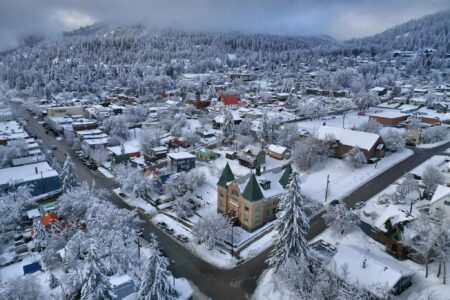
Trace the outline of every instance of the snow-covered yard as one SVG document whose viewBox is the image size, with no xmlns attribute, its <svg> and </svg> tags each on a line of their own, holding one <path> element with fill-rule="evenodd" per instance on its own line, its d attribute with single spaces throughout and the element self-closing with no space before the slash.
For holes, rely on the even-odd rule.
<svg viewBox="0 0 450 300">
<path fill-rule="evenodd" d="M 379 161 L 375 169 L 375 164 L 366 164 L 359 168 L 355 169 L 349 166 L 342 160 L 333 158 L 326 161 L 323 167 L 316 171 L 313 170 L 302 174 L 303 179 L 301 186 L 304 193 L 314 201 L 324 202 L 327 180 L 328 175 L 330 182 L 329 184 L 327 202 L 336 199 L 341 199 L 370 180 L 413 154 L 412 150 L 404 149 L 395 153 L 390 153 L 384 158 Z"/>
<path fill-rule="evenodd" d="M 127 194 L 126 197 L 124 197 L 120 195 L 121 191 L 119 187 L 113 190 L 113 191 L 117 196 L 121 198 L 124 202 L 133 207 L 139 208 L 144 210 L 147 214 L 152 214 L 156 212 L 157 211 L 155 207 L 143 199 L 139 197 L 137 198 Z"/>
</svg>

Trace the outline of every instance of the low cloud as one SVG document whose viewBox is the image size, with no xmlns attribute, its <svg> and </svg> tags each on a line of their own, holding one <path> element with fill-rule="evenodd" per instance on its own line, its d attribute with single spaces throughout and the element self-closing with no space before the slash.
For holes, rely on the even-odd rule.
<svg viewBox="0 0 450 300">
<path fill-rule="evenodd" d="M 11 0 L 0 0 L 0 51 L 16 47 L 22 37 L 33 34 L 52 35 L 98 22 L 107 22 L 123 24 L 143 23 L 152 28 L 170 28 L 197 31 L 241 31 L 255 33 L 265 33 L 285 35 L 329 35 L 341 39 L 365 36 L 380 32 L 394 25 L 399 24 L 413 18 L 418 18 L 450 7 L 450 0 L 315 0 L 162 0 Z"/>
</svg>

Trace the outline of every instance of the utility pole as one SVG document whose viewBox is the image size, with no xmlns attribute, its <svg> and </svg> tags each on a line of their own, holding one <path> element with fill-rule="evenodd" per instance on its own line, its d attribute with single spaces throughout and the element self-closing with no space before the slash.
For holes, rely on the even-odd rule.
<svg viewBox="0 0 450 300">
<path fill-rule="evenodd" d="M 329 179 L 329 175 L 327 175 L 326 189 L 325 192 L 325 202 L 327 201 L 328 193 L 329 185 L 330 181 Z"/>
<path fill-rule="evenodd" d="M 175 274 L 174 276 L 175 264 L 174 266 L 175 262 L 176 261 L 172 260 L 172 270 L 173 284 L 174 289 L 175 287 Z"/>
<path fill-rule="evenodd" d="M 345 119 L 346 113 L 344 110 L 343 114 L 342 127 L 343 128 L 345 128 Z"/>
</svg>

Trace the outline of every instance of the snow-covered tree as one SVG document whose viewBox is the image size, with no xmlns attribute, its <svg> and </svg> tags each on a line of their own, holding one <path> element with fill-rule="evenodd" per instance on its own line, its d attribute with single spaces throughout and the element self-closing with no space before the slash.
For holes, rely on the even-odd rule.
<svg viewBox="0 0 450 300">
<path fill-rule="evenodd" d="M 361 124 L 360 125 L 358 128 L 359 131 L 363 131 L 365 132 L 379 134 L 381 130 L 383 127 L 383 125 L 374 120 L 369 120 Z"/>
<path fill-rule="evenodd" d="M 149 129 L 142 132 L 140 136 L 140 143 L 143 153 L 148 154 L 151 148 L 155 147 L 160 146 L 160 139 L 162 134 L 160 128 L 155 128 L 157 129 Z"/>
<path fill-rule="evenodd" d="M 172 209 L 176 214 L 178 217 L 183 218 L 188 218 L 193 216 L 194 215 L 193 204 L 189 201 L 193 195 L 189 194 L 184 195 L 184 196 L 176 198 L 172 203 Z"/>
<path fill-rule="evenodd" d="M 405 142 L 404 137 L 400 129 L 389 128 L 381 133 L 381 135 L 387 149 L 391 151 L 398 151 L 404 148 L 405 144 Z"/>
<path fill-rule="evenodd" d="M 20 276 L 13 279 L 7 281 L 0 291 L 0 298 L 4 299 L 8 299 L 29 300 L 27 299 L 39 300 L 48 299 L 41 291 L 41 287 L 34 277 L 30 276 Z"/>
<path fill-rule="evenodd" d="M 424 143 L 433 143 L 441 141 L 447 138 L 448 136 L 448 130 L 446 127 L 442 126 L 434 126 L 436 127 L 431 127 L 423 130 L 422 133 L 422 138 Z"/>
<path fill-rule="evenodd" d="M 359 147 L 354 147 L 344 155 L 344 161 L 348 163 L 351 166 L 355 168 L 357 168 L 361 166 L 363 164 L 367 163 L 367 160 L 365 156 Z"/>
<path fill-rule="evenodd" d="M 359 218 L 357 214 L 352 211 L 348 209 L 344 203 L 340 203 L 333 206 L 331 205 L 328 207 L 326 212 L 323 217 L 328 226 L 339 231 L 342 234 L 349 228 L 354 225 L 359 223 Z"/>
<path fill-rule="evenodd" d="M 301 170 L 308 170 L 317 162 L 325 159 L 332 154 L 332 149 L 328 148 L 328 143 L 323 143 L 314 139 L 314 138 L 307 137 L 301 141 L 295 143 L 292 152 L 292 160 L 297 167 Z"/>
<path fill-rule="evenodd" d="M 160 253 L 159 246 L 154 235 L 152 235 L 149 245 L 149 256 L 147 265 L 144 273 L 142 277 L 141 284 L 138 293 L 139 299 L 145 300 L 168 299 L 166 300 L 176 299 L 177 295 L 176 291 L 169 281 L 169 276 L 175 276 L 168 271 L 169 261 Z"/>
<path fill-rule="evenodd" d="M 354 102 L 356 106 L 359 111 L 364 111 L 368 109 L 369 107 L 374 105 L 378 103 L 379 99 L 372 95 L 364 91 L 365 92 L 361 92 L 354 98 Z"/>
<path fill-rule="evenodd" d="M 230 236 L 231 232 L 231 224 L 229 219 L 225 216 L 219 213 L 212 212 L 203 216 L 198 222 L 194 224 L 193 229 L 196 239 L 200 243 L 205 243 L 209 248 L 213 248 L 217 242 L 222 241 L 226 239 Z"/>
<path fill-rule="evenodd" d="M 108 277 L 106 276 L 104 267 L 101 263 L 100 259 L 97 255 L 95 247 L 91 246 L 87 257 L 86 264 L 85 268 L 82 275 L 82 286 L 81 290 L 80 299 L 85 300 L 108 299 L 112 299 L 112 292 Z"/>
<path fill-rule="evenodd" d="M 92 193 L 89 189 L 88 185 L 85 183 L 80 186 L 78 186 L 72 189 L 65 191 L 59 199 L 57 206 L 57 215 L 64 217 L 64 219 L 72 221 L 77 221 L 81 219 L 85 219 L 86 214 L 89 209 L 97 199 Z"/>
<path fill-rule="evenodd" d="M 312 120 L 317 118 L 318 119 L 323 116 L 326 115 L 327 111 L 326 112 L 326 107 L 323 102 L 318 99 L 312 99 L 312 100 L 305 103 L 300 106 L 300 112 L 306 117 Z"/>
<path fill-rule="evenodd" d="M 133 193 L 137 197 L 145 195 L 149 189 L 150 182 L 148 177 L 144 175 L 142 171 L 129 165 L 125 164 L 118 164 L 114 169 L 115 178 L 116 182 L 121 185 L 121 190 L 127 193 Z"/>
<path fill-rule="evenodd" d="M 107 119 L 106 118 L 103 122 L 103 130 L 111 136 L 116 136 L 122 139 L 122 140 L 126 140 L 127 139 L 129 135 L 127 119 L 125 116 L 121 115 L 116 115 L 118 116 L 112 116 Z"/>
<path fill-rule="evenodd" d="M 38 249 L 42 249 L 46 248 L 48 244 L 50 239 L 50 235 L 49 234 L 45 228 L 41 223 L 42 222 L 36 222 L 36 224 L 34 228 L 34 239 L 33 237 L 34 242 Z"/>
<path fill-rule="evenodd" d="M 306 237 L 307 232 L 309 228 L 309 220 L 303 209 L 305 202 L 305 197 L 301 192 L 298 174 L 295 172 L 291 175 L 290 182 L 282 195 L 278 206 L 279 210 L 274 227 L 277 233 L 275 240 L 274 247 L 271 253 L 271 256 L 268 261 L 271 267 L 277 270 L 286 267 L 286 264 L 292 263 L 299 264 L 307 259 L 309 255 L 308 244 Z"/>
<path fill-rule="evenodd" d="M 67 155 L 62 170 L 60 174 L 60 179 L 63 192 L 64 191 L 71 189 L 77 185 L 77 179 L 74 170 L 74 164 L 70 156 L 71 155 Z"/>
<path fill-rule="evenodd" d="M 435 167 L 431 165 L 428 165 L 423 172 L 422 177 L 422 182 L 425 186 L 425 193 L 429 195 L 430 195 L 435 192 L 437 186 L 444 183 L 444 178 L 441 172 Z"/>
<path fill-rule="evenodd" d="M 188 177 L 185 172 L 179 172 L 181 173 L 174 174 L 167 180 L 165 188 L 166 188 L 167 193 L 168 193 L 174 197 L 178 197 L 183 195 L 187 193 L 189 189 L 189 187 L 187 184 L 187 179 Z"/>
<path fill-rule="evenodd" d="M 232 144 L 235 138 L 235 133 L 236 133 L 233 116 L 229 110 L 224 111 L 224 118 L 222 130 L 223 134 L 223 141 L 222 141 L 224 145 L 228 145 Z"/>
<path fill-rule="evenodd" d="M 0 219 L 0 225 L 9 225 L 17 223 L 21 219 L 24 212 L 28 209 L 32 207 L 35 203 L 31 195 L 30 191 L 30 187 L 27 185 L 22 185 L 16 188 L 13 182 L 11 186 L 12 191 L 6 194 L 0 195 L 0 214 L 3 216 Z"/>
<path fill-rule="evenodd" d="M 411 254 L 417 257 L 425 262 L 425 277 L 428 278 L 429 270 L 428 265 L 434 247 L 438 238 L 439 231 L 436 226 L 427 213 L 420 213 L 417 219 L 408 224 L 407 227 L 411 233 L 403 237 L 403 242 L 412 249 Z"/>
<path fill-rule="evenodd" d="M 433 248 L 434 258 L 439 264 L 438 269 L 437 277 L 439 278 L 442 273 L 443 277 L 443 284 L 446 284 L 447 273 L 446 270 L 446 264 L 448 260 L 449 262 L 450 256 L 450 227 L 445 221 L 446 217 L 444 211 L 440 211 L 433 217 L 437 218 L 437 237 Z"/>
<path fill-rule="evenodd" d="M 402 201 L 409 202 L 410 206 L 410 213 L 412 212 L 412 208 L 415 201 L 420 195 L 420 187 L 418 183 L 414 178 L 412 174 L 407 174 L 402 182 L 398 185 L 397 190 L 397 192 L 401 195 L 399 196 L 405 200 Z M 413 194 L 416 193 L 415 195 Z"/>
<path fill-rule="evenodd" d="M 261 120 L 261 127 L 258 132 L 258 137 L 263 146 L 268 144 L 273 142 L 272 141 L 274 140 L 275 128 L 276 127 L 274 119 L 268 117 L 267 112 L 264 112 L 263 116 Z"/>
</svg>

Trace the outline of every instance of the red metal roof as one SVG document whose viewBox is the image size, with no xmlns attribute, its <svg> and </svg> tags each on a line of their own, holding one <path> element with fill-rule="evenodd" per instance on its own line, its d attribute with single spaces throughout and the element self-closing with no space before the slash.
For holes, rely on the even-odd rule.
<svg viewBox="0 0 450 300">
<path fill-rule="evenodd" d="M 222 101 L 223 101 L 224 105 L 238 105 L 239 101 L 236 95 L 227 95 L 223 94 L 220 96 Z"/>
</svg>

